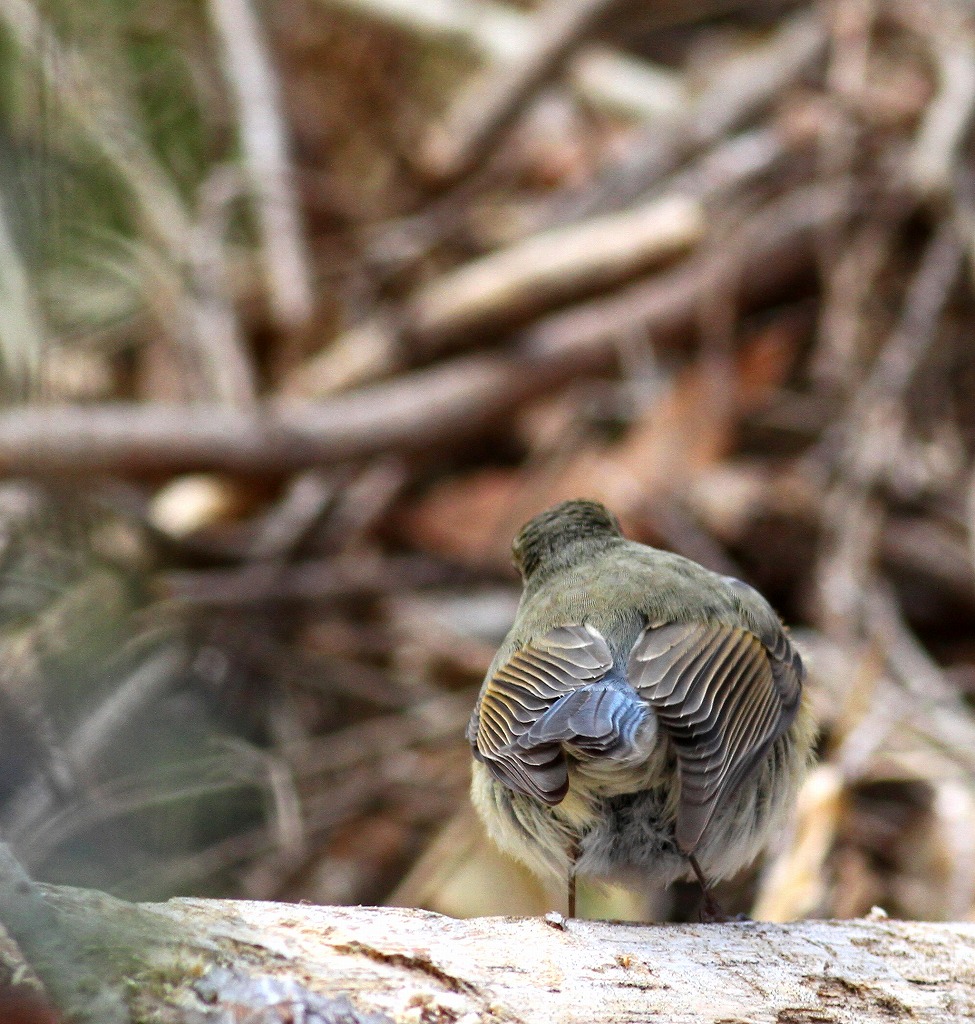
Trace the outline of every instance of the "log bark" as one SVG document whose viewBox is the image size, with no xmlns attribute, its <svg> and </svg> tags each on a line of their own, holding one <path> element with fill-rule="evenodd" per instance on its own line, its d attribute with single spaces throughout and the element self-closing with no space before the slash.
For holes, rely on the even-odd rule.
<svg viewBox="0 0 975 1024">
<path fill-rule="evenodd" d="M 881 914 L 855 921 L 814 921 L 784 925 L 746 922 L 717 925 L 645 925 L 561 919 L 486 918 L 461 921 L 419 910 L 366 907 L 326 907 L 179 898 L 164 904 L 129 905 L 100 893 L 31 884 L 59 931 L 59 950 L 80 939 L 70 953 L 78 975 L 100 978 L 100 1000 L 117 995 L 131 1019 L 167 1022 L 310 1021 L 349 1024 L 502 1024 L 604 1024 L 656 1020 L 684 1024 L 766 1022 L 781 1024 L 962 1021 L 975 1014 L 975 924 L 942 924 L 890 921 Z M 90 1020 L 72 989 L 67 1019 Z M 20 938 L 16 916 L 3 918 L 25 950 L 37 946 Z"/>
</svg>

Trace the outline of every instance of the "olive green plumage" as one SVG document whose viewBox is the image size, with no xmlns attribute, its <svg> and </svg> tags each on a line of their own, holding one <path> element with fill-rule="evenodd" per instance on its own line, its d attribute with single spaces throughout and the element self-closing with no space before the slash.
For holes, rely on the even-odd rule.
<svg viewBox="0 0 975 1024">
<path fill-rule="evenodd" d="M 714 573 L 685 558 L 624 539 L 616 519 L 596 501 L 568 501 L 527 522 L 514 542 L 514 558 L 525 584 L 515 623 L 488 670 L 468 732 L 475 759 L 472 793 L 475 806 L 498 844 L 536 870 L 666 884 L 699 869 L 713 882 L 751 862 L 789 809 L 809 759 L 815 729 L 803 700 L 804 668 L 779 620 L 765 599 L 745 583 Z"/>
</svg>

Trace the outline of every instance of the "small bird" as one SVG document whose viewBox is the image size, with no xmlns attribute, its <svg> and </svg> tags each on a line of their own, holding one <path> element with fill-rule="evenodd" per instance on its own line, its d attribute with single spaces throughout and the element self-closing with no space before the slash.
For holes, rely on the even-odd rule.
<svg viewBox="0 0 975 1024">
<path fill-rule="evenodd" d="M 514 624 L 488 670 L 467 731 L 474 758 L 471 799 L 496 844 L 539 874 L 567 879 L 569 917 L 575 916 L 575 878 L 579 875 L 637 885 L 695 877 L 704 892 L 704 919 L 722 917 L 708 886 L 749 864 L 785 818 L 810 760 L 816 728 L 803 694 L 804 666 L 777 614 L 756 590 L 735 578 L 715 573 L 686 558 L 625 539 L 616 518 L 600 502 L 572 499 L 534 517 L 517 534 L 512 555 L 525 585 Z"/>
</svg>

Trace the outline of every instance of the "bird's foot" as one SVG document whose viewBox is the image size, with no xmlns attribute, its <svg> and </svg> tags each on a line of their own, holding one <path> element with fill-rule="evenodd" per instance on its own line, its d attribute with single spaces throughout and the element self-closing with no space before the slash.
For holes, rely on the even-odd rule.
<svg viewBox="0 0 975 1024">
<path fill-rule="evenodd" d="M 722 908 L 709 889 L 703 889 L 703 899 L 699 911 L 699 918 L 702 923 L 723 923 L 728 920 L 727 916 Z"/>
<path fill-rule="evenodd" d="M 699 915 L 701 923 L 727 923 L 736 921 L 740 922 L 750 920 L 747 916 L 741 914 L 730 916 L 726 914 L 714 896 L 713 892 L 696 859 L 693 855 L 688 855 L 690 865 L 700 887 L 703 899 Z"/>
<path fill-rule="evenodd" d="M 709 892 L 703 902 L 699 913 L 700 923 L 724 923 L 747 922 L 753 920 L 743 913 L 728 915 Z"/>
</svg>

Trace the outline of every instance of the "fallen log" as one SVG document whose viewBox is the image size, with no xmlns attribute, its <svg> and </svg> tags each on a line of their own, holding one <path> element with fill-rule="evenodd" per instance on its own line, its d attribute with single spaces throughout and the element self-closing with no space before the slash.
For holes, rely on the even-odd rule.
<svg viewBox="0 0 975 1024">
<path fill-rule="evenodd" d="M 22 901 L 31 902 L 32 914 L 12 912 L 17 899 L 0 898 L 0 916 L 67 1019 L 76 1021 L 259 1022 L 308 1020 L 350 1024 L 421 1024 L 425 1022 L 533 1024 L 620 1024 L 624 1021 L 737 1022 L 939 1022 L 968 1020 L 975 1011 L 975 924 L 941 924 L 891 921 L 878 911 L 869 919 L 776 925 L 757 922 L 659 926 L 546 918 L 484 918 L 461 921 L 419 910 L 369 907 L 327 907 L 179 898 L 164 904 L 128 904 L 101 893 L 23 882 Z M 0 961 L 8 971 L 24 971 L 9 948 L 0 948 Z M 38 935 L 38 921 L 57 936 Z"/>
</svg>

